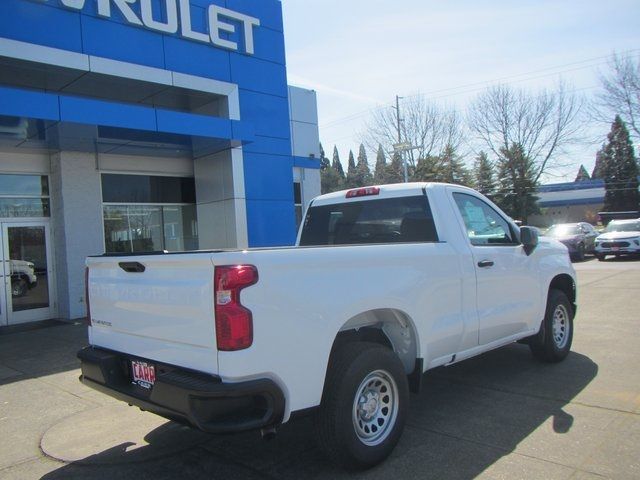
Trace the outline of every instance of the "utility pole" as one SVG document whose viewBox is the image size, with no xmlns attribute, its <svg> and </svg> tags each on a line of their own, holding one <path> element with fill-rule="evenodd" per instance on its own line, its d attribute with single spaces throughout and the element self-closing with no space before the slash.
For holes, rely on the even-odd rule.
<svg viewBox="0 0 640 480">
<path fill-rule="evenodd" d="M 407 148 L 408 144 L 402 142 L 401 125 L 400 105 L 400 101 L 403 97 L 396 95 L 396 110 L 397 124 L 398 144 L 394 146 L 395 153 L 398 153 L 401 157 L 402 162 L 403 164 L 404 182 L 408 184 L 408 169 L 407 162 L 405 157 L 404 152 Z"/>
<path fill-rule="evenodd" d="M 396 96 L 396 110 L 397 116 L 396 114 L 397 120 L 397 128 L 398 140 L 398 144 L 402 143 L 401 132 L 401 123 L 400 110 L 400 106 L 399 102 L 401 98 L 397 94 Z"/>
</svg>

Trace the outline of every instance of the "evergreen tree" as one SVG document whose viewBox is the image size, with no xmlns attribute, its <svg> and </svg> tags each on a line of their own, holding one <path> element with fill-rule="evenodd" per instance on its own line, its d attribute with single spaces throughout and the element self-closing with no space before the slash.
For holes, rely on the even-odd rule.
<svg viewBox="0 0 640 480">
<path fill-rule="evenodd" d="M 358 179 L 361 186 L 369 186 L 373 183 L 373 179 L 368 162 L 367 154 L 364 145 L 360 144 L 356 170 L 357 170 Z"/>
<path fill-rule="evenodd" d="M 332 167 L 337 173 L 340 179 L 341 179 L 343 183 L 343 185 L 346 180 L 346 178 L 344 170 L 340 160 L 339 153 L 336 146 L 334 146 L 333 158 L 332 163 Z"/>
<path fill-rule="evenodd" d="M 639 171 L 628 129 L 620 116 L 616 116 L 608 137 L 608 141 L 601 152 L 604 160 L 603 173 L 606 191 L 604 211 L 636 211 L 639 207 L 640 196 L 638 190 L 639 185 L 638 178 Z"/>
<path fill-rule="evenodd" d="M 326 156 L 325 152 L 323 148 L 322 144 L 321 142 L 319 146 L 320 152 L 320 158 L 321 172 L 324 172 L 328 170 L 331 166 L 329 159 Z"/>
<path fill-rule="evenodd" d="M 463 161 L 456 151 L 454 147 L 450 145 L 446 145 L 444 150 L 440 156 L 440 169 L 441 167 L 440 177 L 441 181 L 448 183 L 462 185 L 468 185 L 470 182 L 469 173 L 466 168 Z"/>
<path fill-rule="evenodd" d="M 495 192 L 497 187 L 494 172 L 494 166 L 488 157 L 487 153 L 481 150 L 475 160 L 473 175 L 473 183 L 475 188 L 481 193 L 491 198 L 491 197 Z"/>
<path fill-rule="evenodd" d="M 538 212 L 536 192 L 537 188 L 535 163 L 526 155 L 521 145 L 515 143 L 508 149 L 503 147 L 500 151 L 501 155 L 498 161 L 498 179 L 499 191 L 496 195 L 496 203 L 510 216 L 521 221 L 526 224 L 530 215 Z"/>
<path fill-rule="evenodd" d="M 354 155 L 352 150 L 349 151 L 348 167 L 346 179 L 346 187 L 351 188 L 362 187 L 359 183 Z"/>
<path fill-rule="evenodd" d="M 336 170 L 332 168 L 329 160 L 326 155 L 321 143 L 320 146 L 321 182 L 321 193 L 324 194 L 333 192 L 341 189 L 340 178 Z"/>
<path fill-rule="evenodd" d="M 345 177 L 344 173 L 337 149 L 338 148 L 334 147 L 333 158 L 331 166 L 322 178 L 322 194 L 341 190 L 345 188 Z"/>
<path fill-rule="evenodd" d="M 578 182 L 587 181 L 591 179 L 588 172 L 584 166 L 585 165 L 581 165 L 579 171 L 575 180 L 575 182 Z"/>
<path fill-rule="evenodd" d="M 389 184 L 395 184 L 404 182 L 403 164 L 399 153 L 394 153 L 390 164 L 386 166 L 385 171 L 385 182 Z"/>
<path fill-rule="evenodd" d="M 379 145 L 377 153 L 376 162 L 373 180 L 375 184 L 379 185 L 387 183 L 386 178 L 386 169 L 387 165 L 386 160 L 386 156 L 382 145 Z"/>
<path fill-rule="evenodd" d="M 605 159 L 603 155 L 604 147 L 603 143 L 601 150 L 597 152 L 596 156 L 596 160 L 595 164 L 594 169 L 591 175 L 591 179 L 603 179 L 604 175 L 603 171 L 604 167 Z"/>
<path fill-rule="evenodd" d="M 412 180 L 422 182 L 436 182 L 441 181 L 441 158 L 438 156 L 427 156 L 427 157 L 418 159 L 417 163 L 412 176 Z"/>
</svg>

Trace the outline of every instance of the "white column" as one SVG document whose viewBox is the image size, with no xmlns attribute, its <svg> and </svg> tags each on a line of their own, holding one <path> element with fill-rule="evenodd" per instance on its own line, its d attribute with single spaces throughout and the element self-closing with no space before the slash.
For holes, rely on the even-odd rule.
<svg viewBox="0 0 640 480">
<path fill-rule="evenodd" d="M 198 223 L 199 245 L 200 249 L 233 248 L 247 248 L 248 242 L 242 149 L 237 148 L 198 158 L 194 160 L 194 167 Z"/>
<path fill-rule="evenodd" d="M 90 153 L 62 152 L 51 157 L 52 211 L 54 230 L 54 244 L 59 314 L 61 318 L 74 319 L 86 316 L 84 280 L 85 260 L 87 256 L 104 253 L 101 188 L 99 173 L 96 168 L 95 156 Z"/>
</svg>

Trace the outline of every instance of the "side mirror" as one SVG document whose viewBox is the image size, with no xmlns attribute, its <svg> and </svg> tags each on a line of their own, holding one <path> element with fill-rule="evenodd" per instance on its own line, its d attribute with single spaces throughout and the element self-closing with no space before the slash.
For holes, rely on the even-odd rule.
<svg viewBox="0 0 640 480">
<path fill-rule="evenodd" d="M 527 255 L 531 255 L 538 245 L 538 234 L 536 229 L 529 227 L 525 226 L 520 228 L 520 232 L 521 242 Z"/>
</svg>

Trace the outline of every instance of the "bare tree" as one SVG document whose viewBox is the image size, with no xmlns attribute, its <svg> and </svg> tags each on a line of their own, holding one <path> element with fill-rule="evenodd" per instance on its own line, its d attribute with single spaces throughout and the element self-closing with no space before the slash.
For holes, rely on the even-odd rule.
<svg viewBox="0 0 640 480">
<path fill-rule="evenodd" d="M 545 89 L 535 94 L 527 91 L 502 85 L 492 87 L 480 94 L 470 106 L 468 118 L 469 127 L 494 155 L 500 158 L 503 151 L 507 151 L 514 143 L 523 149 L 523 154 L 533 162 L 536 182 L 553 167 L 559 166 L 558 157 L 566 146 L 580 141 L 579 133 L 581 128 L 580 117 L 584 100 L 569 91 L 564 83 L 560 83 L 556 90 L 551 91 Z"/>
<path fill-rule="evenodd" d="M 600 79 L 602 90 L 597 96 L 596 104 L 597 118 L 609 124 L 616 115 L 620 115 L 635 136 L 640 138 L 640 58 L 636 57 L 614 54 L 609 61 L 609 72 L 600 74 Z"/>
<path fill-rule="evenodd" d="M 414 169 L 418 160 L 441 154 L 448 145 L 456 151 L 463 141 L 463 120 L 455 110 L 442 107 L 425 99 L 421 96 L 413 96 L 402 101 L 400 114 L 401 120 L 401 141 L 409 143 L 416 149 L 405 153 L 409 166 Z M 364 135 L 365 143 L 370 150 L 376 150 L 381 144 L 386 152 L 393 152 L 393 144 L 398 144 L 398 122 L 396 109 L 390 107 L 374 111 L 372 118 L 367 124 Z"/>
</svg>

